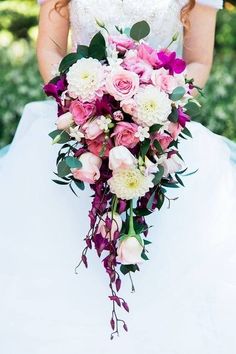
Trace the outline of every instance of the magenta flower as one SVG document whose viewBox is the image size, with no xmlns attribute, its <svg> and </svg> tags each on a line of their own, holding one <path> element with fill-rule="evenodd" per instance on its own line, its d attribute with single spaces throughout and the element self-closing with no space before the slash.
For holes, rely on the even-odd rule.
<svg viewBox="0 0 236 354">
<path fill-rule="evenodd" d="M 177 58 L 176 57 L 176 52 L 171 52 L 165 51 L 163 50 L 157 54 L 158 56 L 159 61 L 161 62 L 161 66 L 168 70 L 172 76 L 174 73 L 179 74 L 181 74 L 186 68 L 186 64 L 184 60 Z"/>
<path fill-rule="evenodd" d="M 187 122 L 190 122 L 191 119 L 190 116 L 185 113 L 184 112 L 182 108 L 180 108 L 182 107 L 178 108 L 178 122 L 183 128 L 185 127 Z"/>
</svg>

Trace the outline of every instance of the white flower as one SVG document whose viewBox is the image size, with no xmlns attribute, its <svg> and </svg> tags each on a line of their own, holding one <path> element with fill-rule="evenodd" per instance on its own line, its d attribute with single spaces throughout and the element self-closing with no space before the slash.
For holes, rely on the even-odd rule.
<svg viewBox="0 0 236 354">
<path fill-rule="evenodd" d="M 134 168 L 137 164 L 137 160 L 133 154 L 129 151 L 129 149 L 123 146 L 115 146 L 110 150 L 109 155 L 109 169 L 113 170 L 114 171 L 120 169 L 129 168 L 127 169 Z"/>
<path fill-rule="evenodd" d="M 68 88 L 68 92 L 69 90 L 71 96 L 79 98 L 83 102 L 87 101 L 91 101 L 96 98 L 97 91 L 101 90 L 104 82 L 104 72 L 102 64 L 96 59 L 90 58 L 82 58 L 72 65 L 69 70 L 67 74 Z"/>
<path fill-rule="evenodd" d="M 159 170 L 157 164 L 153 163 L 146 155 L 145 158 L 145 173 L 144 171 L 145 176 L 147 176 L 151 174 L 155 173 Z"/>
<path fill-rule="evenodd" d="M 153 175 L 145 176 L 142 174 L 140 170 L 136 168 L 125 169 L 121 169 L 113 171 L 113 176 L 107 181 L 110 186 L 111 192 L 115 194 L 119 198 L 129 200 L 143 196 L 149 191 L 149 189 L 153 187 L 153 183 L 152 181 L 154 177 Z"/>
<path fill-rule="evenodd" d="M 140 89 L 138 93 L 134 96 L 134 100 L 137 106 L 135 115 L 136 116 L 132 118 L 139 124 L 145 127 L 147 126 L 149 127 L 155 124 L 164 124 L 167 120 L 167 119 L 171 112 L 171 102 L 167 94 L 160 91 L 160 89 L 152 85 L 148 85 L 145 87 Z"/>
<path fill-rule="evenodd" d="M 109 125 L 112 121 L 109 117 L 101 116 L 97 122 L 98 125 L 101 130 L 107 131 L 109 127 Z"/>
<path fill-rule="evenodd" d="M 145 139 L 150 137 L 149 131 L 149 127 L 145 127 L 139 126 L 137 131 L 134 136 L 138 138 L 139 138 L 139 139 L 142 143 Z"/>
<path fill-rule="evenodd" d="M 117 50 L 116 51 L 116 46 L 111 44 L 107 44 L 107 49 L 106 47 L 107 53 L 107 58 L 109 65 L 110 69 L 114 69 L 112 68 L 119 66 L 123 63 L 123 59 L 119 58 L 118 55 L 119 54 Z"/>
<path fill-rule="evenodd" d="M 78 126 L 77 126 L 73 128 L 71 127 L 70 126 L 69 134 L 73 139 L 74 137 L 76 141 L 79 142 L 80 142 L 83 137 L 84 139 L 84 134 L 80 131 L 80 127 Z"/>
<path fill-rule="evenodd" d="M 164 176 L 166 177 L 170 174 L 172 174 L 182 170 L 184 167 L 184 162 L 177 156 L 179 155 L 173 154 L 170 158 L 166 158 L 163 160 L 161 164 L 164 168 Z"/>
</svg>

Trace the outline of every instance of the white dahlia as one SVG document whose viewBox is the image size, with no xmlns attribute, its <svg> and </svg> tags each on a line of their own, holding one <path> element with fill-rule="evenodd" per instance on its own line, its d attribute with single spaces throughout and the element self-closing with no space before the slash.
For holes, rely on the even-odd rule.
<svg viewBox="0 0 236 354">
<path fill-rule="evenodd" d="M 90 58 L 82 58 L 72 65 L 67 73 L 68 89 L 69 92 L 72 97 L 77 98 L 83 102 L 87 101 L 91 101 L 95 99 L 96 95 L 102 87 L 104 83 L 104 72 L 102 64 L 96 59 Z"/>
<path fill-rule="evenodd" d="M 143 126 L 147 126 L 149 127 L 155 124 L 164 124 L 167 120 L 167 119 L 170 114 L 172 109 L 171 106 L 171 101 L 168 96 L 165 92 L 161 92 L 160 89 L 152 85 L 148 85 L 140 89 L 138 93 L 134 96 L 134 100 L 137 106 L 136 108 L 135 117 L 133 117 L 134 121 Z"/>
<path fill-rule="evenodd" d="M 143 196 L 149 191 L 149 189 L 153 187 L 153 181 L 154 175 L 144 176 L 139 169 L 135 168 L 131 168 L 129 169 L 120 169 L 113 172 L 113 175 L 108 181 L 112 194 L 113 193 L 119 198 L 129 200 Z"/>
</svg>

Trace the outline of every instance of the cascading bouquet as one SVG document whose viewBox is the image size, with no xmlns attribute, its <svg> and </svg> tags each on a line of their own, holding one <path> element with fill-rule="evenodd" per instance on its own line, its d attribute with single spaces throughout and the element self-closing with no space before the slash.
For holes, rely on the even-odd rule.
<svg viewBox="0 0 236 354">
<path fill-rule="evenodd" d="M 186 78 L 186 63 L 168 48 L 156 50 L 143 40 L 151 32 L 147 22 L 143 21 L 136 23 L 130 28 L 123 29 L 116 27 L 118 34 L 114 36 L 110 35 L 104 24 L 96 21 L 102 29 L 92 39 L 89 46 L 78 45 L 76 52 L 68 54 L 60 63 L 58 76 L 45 85 L 44 90 L 48 96 L 53 96 L 58 104 L 58 112 L 57 129 L 49 134 L 55 143 L 62 144 L 57 157 L 57 175 L 60 179 L 54 180 L 57 184 L 68 185 L 75 194 L 75 187 L 84 190 L 86 182 L 94 192 L 89 213 L 90 229 L 85 238 L 85 247 L 82 253 L 80 264 L 88 265 L 87 252 L 94 247 L 102 261 L 108 277 L 111 294 L 109 298 L 112 303 L 112 313 L 110 323 L 113 331 L 110 338 L 119 333 L 119 324 L 123 325 L 124 330 L 128 330 L 126 323 L 117 316 L 117 306 L 129 311 L 128 303 L 118 295 L 121 287 L 121 274 L 126 275 L 139 270 L 139 264 L 148 259 L 147 247 L 151 242 L 147 237 L 150 226 L 145 222 L 145 217 L 163 206 L 166 198 L 169 204 L 171 199 L 166 196 L 166 188 L 177 188 L 184 185 L 180 176 L 187 174 L 178 150 L 179 139 L 192 136 L 185 124 L 199 111 L 199 105 L 190 92 L 195 87 L 193 81 Z M 175 34 L 170 44 L 178 38 Z M 134 286 L 130 276 L 133 291 Z"/>
</svg>

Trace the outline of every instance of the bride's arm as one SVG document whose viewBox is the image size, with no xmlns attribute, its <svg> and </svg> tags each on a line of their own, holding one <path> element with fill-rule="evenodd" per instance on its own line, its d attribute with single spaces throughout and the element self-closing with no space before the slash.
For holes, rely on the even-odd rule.
<svg viewBox="0 0 236 354">
<path fill-rule="evenodd" d="M 184 42 L 184 57 L 188 65 L 188 78 L 194 78 L 195 84 L 200 87 L 204 87 L 209 75 L 212 66 L 214 47 L 215 32 L 216 16 L 217 10 L 211 7 L 204 6 L 200 5 L 196 5 L 194 9 L 190 12 L 190 27 L 188 31 L 186 31 Z"/>
<path fill-rule="evenodd" d="M 57 0 L 47 0 L 41 5 L 39 23 L 39 31 L 37 43 L 37 54 L 40 72 L 42 77 L 45 82 L 48 82 L 52 77 L 51 73 L 54 65 L 58 64 L 67 51 L 67 45 L 69 28 L 68 13 L 68 8 L 66 7 L 61 10 L 60 14 L 53 9 Z"/>
</svg>

